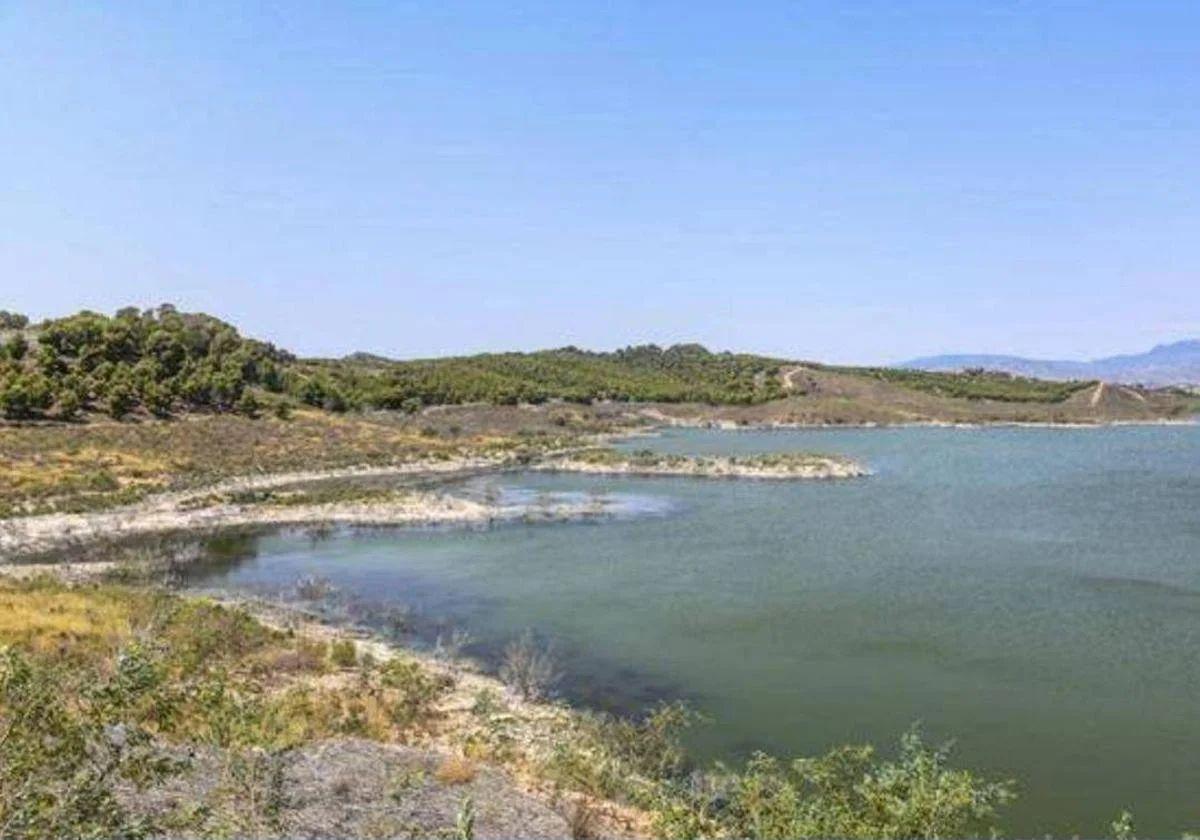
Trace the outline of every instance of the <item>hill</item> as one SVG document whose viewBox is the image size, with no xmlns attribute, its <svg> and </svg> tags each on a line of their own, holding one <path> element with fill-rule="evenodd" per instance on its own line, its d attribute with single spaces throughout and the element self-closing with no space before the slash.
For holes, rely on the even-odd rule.
<svg viewBox="0 0 1200 840">
<path fill-rule="evenodd" d="M 1049 380 L 1093 379 L 1126 384 L 1138 383 L 1156 387 L 1200 384 L 1200 339 L 1159 345 L 1144 353 L 1112 356 L 1088 361 L 1045 360 L 1003 355 L 973 354 L 943 355 L 914 359 L 903 363 L 898 367 L 943 372 L 983 369 Z"/>
<path fill-rule="evenodd" d="M 353 410 L 386 410 L 414 416 L 455 406 L 530 407 L 559 403 L 587 407 L 586 417 L 653 416 L 752 423 L 1036 422 L 1090 422 L 1175 418 L 1195 409 L 1188 395 L 1127 388 L 1096 392 L 1096 379 L 1047 380 L 981 369 L 987 365 L 972 365 L 965 373 L 908 369 L 838 367 L 749 354 L 711 351 L 698 344 L 632 346 L 606 353 L 573 348 L 398 361 L 362 352 L 339 359 L 302 359 L 269 343 L 242 336 L 235 327 L 213 316 L 163 306 L 152 310 L 124 309 L 111 316 L 87 312 L 33 324 L 17 314 L 5 313 L 0 334 L 0 414 L 10 420 L 77 420 L 103 413 L 116 418 L 235 412 L 254 417 L 265 407 L 285 417 L 292 408 L 309 407 L 337 413 Z M 470 425 L 487 426 L 472 414 Z M 523 422 L 503 414 L 507 425 Z"/>
</svg>

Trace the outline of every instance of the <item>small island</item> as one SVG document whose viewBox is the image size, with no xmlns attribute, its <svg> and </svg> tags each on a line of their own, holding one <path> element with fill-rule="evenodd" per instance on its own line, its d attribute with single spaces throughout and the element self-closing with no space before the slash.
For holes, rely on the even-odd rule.
<svg viewBox="0 0 1200 840">
<path fill-rule="evenodd" d="M 548 458 L 534 464 L 531 468 L 542 471 L 641 476 L 672 476 L 785 480 L 814 479 L 840 479 L 866 476 L 870 473 L 865 467 L 845 457 L 806 452 L 775 453 L 734 456 L 688 456 L 659 453 L 648 450 L 628 452 L 610 448 L 590 448 Z"/>
</svg>

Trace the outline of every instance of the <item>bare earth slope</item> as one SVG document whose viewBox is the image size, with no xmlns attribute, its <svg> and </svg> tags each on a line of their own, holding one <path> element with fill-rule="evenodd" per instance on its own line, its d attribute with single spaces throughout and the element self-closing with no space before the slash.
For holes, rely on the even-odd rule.
<svg viewBox="0 0 1200 840">
<path fill-rule="evenodd" d="M 935 423 L 1034 423 L 1085 424 L 1184 420 L 1196 411 L 1195 401 L 1169 391 L 1140 389 L 1129 386 L 1105 386 L 1102 400 L 1092 401 L 1096 386 L 1083 387 L 1060 402 L 1013 402 L 994 399 L 964 399 L 945 396 L 853 373 L 796 364 L 780 372 L 789 397 L 755 406 L 654 405 L 642 412 L 666 422 L 711 423 L 722 425 L 809 425 Z"/>
</svg>

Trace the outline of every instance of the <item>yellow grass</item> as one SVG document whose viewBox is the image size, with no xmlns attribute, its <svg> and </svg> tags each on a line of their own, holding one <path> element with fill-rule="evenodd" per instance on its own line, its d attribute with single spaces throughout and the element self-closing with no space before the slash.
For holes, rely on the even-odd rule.
<svg viewBox="0 0 1200 840">
<path fill-rule="evenodd" d="M 298 411 L 288 422 L 269 417 L 253 419 L 232 415 L 195 415 L 171 421 L 109 422 L 0 426 L 0 516 L 36 512 L 89 510 L 132 501 L 152 491 L 196 486 L 230 476 L 361 465 L 377 465 L 476 454 L 511 445 L 511 441 L 475 436 L 450 439 L 426 436 L 387 417 L 338 416 L 316 411 Z"/>
<path fill-rule="evenodd" d="M 61 652 L 83 650 L 92 653 L 112 651 L 131 635 L 134 615 L 144 609 L 146 599 L 101 588 L 76 591 L 52 585 L 0 583 L 0 645 L 16 645 L 40 653 Z"/>
<path fill-rule="evenodd" d="M 169 721 L 147 720 L 152 729 L 168 723 L 162 734 L 176 739 L 208 741 L 220 735 L 234 745 L 284 748 L 324 738 L 349 735 L 387 742 L 412 740 L 431 723 L 438 697 L 448 688 L 418 668 L 374 666 L 330 674 L 330 646 L 324 642 L 270 629 L 245 612 L 207 602 L 111 584 L 69 586 L 49 578 L 17 582 L 0 579 L 0 647 L 13 646 L 48 662 L 67 662 L 67 673 L 79 675 L 79 686 L 73 680 L 65 690 L 81 691 L 88 673 L 112 673 L 118 652 L 138 639 L 148 643 L 172 686 L 166 695 L 183 700 Z M 229 729 L 229 711 L 236 709 L 236 726 Z"/>
</svg>

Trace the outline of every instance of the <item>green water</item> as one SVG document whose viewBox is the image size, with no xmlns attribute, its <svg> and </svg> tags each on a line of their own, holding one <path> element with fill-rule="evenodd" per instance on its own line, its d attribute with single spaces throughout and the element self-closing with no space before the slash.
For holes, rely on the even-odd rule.
<svg viewBox="0 0 1200 840">
<path fill-rule="evenodd" d="M 700 756 L 733 758 L 759 748 L 781 753 L 811 753 L 849 740 L 889 744 L 915 719 L 935 738 L 956 737 L 959 762 L 1019 780 L 1022 795 L 1002 822 L 1008 834 L 1096 835 L 1124 808 L 1133 809 L 1143 835 L 1177 835 L 1200 827 L 1200 427 L 1086 429 L 924 429 L 781 432 L 674 431 L 629 445 L 690 454 L 815 449 L 857 456 L 877 473 L 870 478 L 833 484 L 511 475 L 491 480 L 508 488 L 624 494 L 630 514 L 609 523 L 503 526 L 486 531 L 347 532 L 316 543 L 296 534 L 260 538 L 252 556 L 212 576 L 204 583 L 271 590 L 313 571 L 362 598 L 408 603 L 431 623 L 448 619 L 471 629 L 484 656 L 528 625 L 558 642 L 572 679 L 563 688 L 575 699 L 624 710 L 663 696 L 686 696 L 716 720 L 694 739 Z"/>
</svg>

